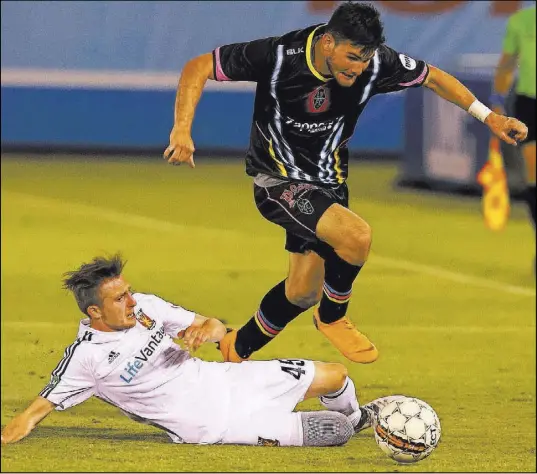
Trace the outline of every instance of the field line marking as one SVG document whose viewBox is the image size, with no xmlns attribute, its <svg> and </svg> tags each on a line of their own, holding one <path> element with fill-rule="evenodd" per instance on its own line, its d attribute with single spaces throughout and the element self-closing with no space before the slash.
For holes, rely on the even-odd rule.
<svg viewBox="0 0 537 474">
<path fill-rule="evenodd" d="M 237 230 L 219 229 L 208 227 L 184 225 L 171 222 L 124 212 L 110 210 L 95 206 L 79 203 L 69 202 L 59 199 L 42 197 L 29 194 L 10 191 L 3 191 L 6 195 L 25 200 L 30 203 L 42 207 L 68 207 L 71 214 L 89 215 L 113 222 L 140 228 L 168 232 L 186 232 L 190 229 L 196 228 L 208 231 L 216 231 L 222 234 L 237 235 L 244 235 L 245 233 Z M 371 258 L 372 262 L 389 268 L 395 268 L 407 270 L 459 283 L 468 284 L 477 287 L 489 289 L 525 296 L 536 297 L 535 289 L 505 283 L 452 271 L 440 267 L 417 263 L 400 259 L 385 257 L 372 253 Z"/>
<path fill-rule="evenodd" d="M 513 285 L 479 277 L 469 275 L 444 269 L 440 267 L 432 266 L 403 260 L 380 256 L 372 253 L 372 261 L 389 268 L 397 268 L 430 275 L 436 277 L 460 283 L 469 284 L 474 286 L 527 296 L 536 296 L 536 291 L 532 288 Z"/>
</svg>

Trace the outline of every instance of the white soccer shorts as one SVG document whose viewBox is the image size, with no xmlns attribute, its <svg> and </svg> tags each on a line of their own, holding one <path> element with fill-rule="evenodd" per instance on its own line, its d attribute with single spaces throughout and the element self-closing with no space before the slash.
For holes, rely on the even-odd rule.
<svg viewBox="0 0 537 474">
<path fill-rule="evenodd" d="M 315 367 L 313 361 L 298 359 L 281 359 L 266 361 L 246 361 L 239 364 L 233 364 L 228 373 L 231 385 L 231 407 L 228 428 L 222 440 L 226 444 L 302 446 L 303 442 L 302 424 L 300 414 L 293 411 L 298 403 L 302 401 L 313 380 L 315 373 Z"/>
</svg>

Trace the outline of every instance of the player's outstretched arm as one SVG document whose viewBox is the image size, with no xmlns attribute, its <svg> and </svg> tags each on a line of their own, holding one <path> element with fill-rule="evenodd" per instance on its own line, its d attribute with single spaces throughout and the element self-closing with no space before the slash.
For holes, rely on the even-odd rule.
<svg viewBox="0 0 537 474">
<path fill-rule="evenodd" d="M 164 157 L 169 163 L 174 164 L 188 163 L 190 167 L 195 168 L 193 156 L 195 150 L 191 134 L 192 123 L 194 118 L 195 110 L 200 99 L 205 84 L 208 79 L 214 79 L 213 66 L 213 58 L 211 53 L 207 53 L 192 59 L 185 64 L 179 82 L 176 96 L 174 116 L 174 125 L 170 134 L 170 142 L 164 153 Z"/>
<path fill-rule="evenodd" d="M 215 318 L 209 318 L 196 314 L 195 318 L 192 324 L 184 331 L 183 338 L 184 345 L 189 351 L 193 352 L 202 344 L 208 342 L 219 342 L 226 334 L 226 329 L 223 323 L 219 320 Z"/>
<path fill-rule="evenodd" d="M 493 112 L 480 102 L 476 98 L 471 91 L 467 88 L 454 77 L 447 73 L 433 66 L 429 66 L 430 71 L 424 85 L 441 97 L 451 102 L 465 110 L 486 124 L 494 134 L 507 143 L 512 145 L 516 145 L 518 141 L 524 140 L 528 132 L 526 125 L 514 118 L 498 114 Z"/>
<path fill-rule="evenodd" d="M 55 405 L 43 397 L 37 397 L 22 413 L 18 415 L 9 422 L 2 431 L 1 438 L 1 443 L 4 444 L 14 443 L 22 439 L 28 435 L 38 423 L 44 419 L 49 414 L 53 411 Z"/>
</svg>

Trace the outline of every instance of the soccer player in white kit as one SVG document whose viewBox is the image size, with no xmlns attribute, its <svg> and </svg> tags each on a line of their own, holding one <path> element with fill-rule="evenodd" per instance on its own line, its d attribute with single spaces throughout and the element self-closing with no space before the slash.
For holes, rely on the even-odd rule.
<svg viewBox="0 0 537 474">
<path fill-rule="evenodd" d="M 354 433 L 370 426 L 375 412 L 392 397 L 376 400 L 362 407 L 358 404 L 353 383 L 342 364 L 296 359 L 285 359 L 236 363 L 208 362 L 192 357 L 190 353 L 206 342 L 218 342 L 226 335 L 226 328 L 219 319 L 205 317 L 168 302 L 153 294 L 132 293 L 122 274 L 124 263 L 118 255 L 110 258 L 96 257 L 93 261 L 66 275 L 63 286 L 72 291 L 80 309 L 87 317 L 81 320 L 76 341 L 66 348 L 62 359 L 53 371 L 50 381 L 28 408 L 6 425 L 1 436 L 2 444 L 13 443 L 27 436 L 38 423 L 55 409 L 60 411 L 79 404 L 93 396 L 117 407 L 133 420 L 155 426 L 165 431 L 175 443 L 271 445 L 290 446 L 328 446 L 345 444 Z M 292 411 L 301 400 L 318 396 L 326 410 L 309 412 Z M 172 338 L 182 338 L 187 351 L 174 342 Z"/>
</svg>

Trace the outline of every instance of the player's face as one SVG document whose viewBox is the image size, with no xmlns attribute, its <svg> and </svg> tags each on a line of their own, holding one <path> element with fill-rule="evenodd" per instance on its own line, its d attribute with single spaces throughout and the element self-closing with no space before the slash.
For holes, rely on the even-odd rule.
<svg viewBox="0 0 537 474">
<path fill-rule="evenodd" d="M 354 45 L 348 41 L 341 41 L 337 43 L 334 42 L 328 44 L 326 57 L 326 61 L 328 69 L 339 85 L 345 87 L 349 87 L 353 85 L 357 77 L 361 75 L 367 68 L 374 54 L 370 52 L 364 54 L 363 47 Z"/>
<path fill-rule="evenodd" d="M 113 331 L 124 330 L 135 326 L 136 322 L 134 315 L 134 309 L 136 302 L 132 294 L 130 285 L 124 280 L 122 276 L 106 280 L 102 283 L 100 289 L 101 305 L 93 308 L 95 312 L 92 319 L 92 327 L 102 331 Z"/>
</svg>

